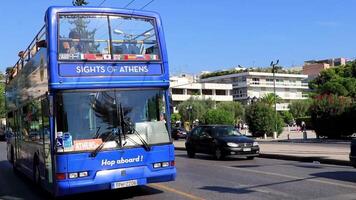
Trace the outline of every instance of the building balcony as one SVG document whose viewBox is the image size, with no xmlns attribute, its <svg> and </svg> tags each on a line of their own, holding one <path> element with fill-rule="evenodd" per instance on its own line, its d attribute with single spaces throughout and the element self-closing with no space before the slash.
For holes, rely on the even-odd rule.
<svg viewBox="0 0 356 200">
<path fill-rule="evenodd" d="M 259 81 L 248 81 L 246 82 L 234 83 L 233 86 L 233 88 L 242 88 L 250 86 L 251 87 L 265 87 L 272 88 L 274 87 L 274 83 L 273 82 Z M 308 83 L 304 83 L 282 82 L 276 82 L 276 88 L 293 88 L 308 89 Z"/>
<path fill-rule="evenodd" d="M 219 102 L 222 101 L 233 101 L 233 96 L 229 95 L 186 95 L 172 94 L 172 100 L 175 101 L 185 101 L 192 97 L 202 100 L 205 100 L 210 98 L 211 100 Z"/>
</svg>

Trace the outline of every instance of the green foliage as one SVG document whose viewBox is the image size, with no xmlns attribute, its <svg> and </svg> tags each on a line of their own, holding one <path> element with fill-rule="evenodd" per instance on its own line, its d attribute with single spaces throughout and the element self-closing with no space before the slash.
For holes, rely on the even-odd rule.
<svg viewBox="0 0 356 200">
<path fill-rule="evenodd" d="M 73 0 L 72 2 L 73 6 L 81 6 L 86 5 L 89 3 L 85 1 L 87 0 Z"/>
<path fill-rule="evenodd" d="M 317 134 L 321 136 L 326 136 L 331 138 L 335 138 L 352 135 L 356 130 L 356 126 L 354 126 L 354 121 L 356 118 L 356 104 L 352 103 L 352 99 L 349 97 L 343 97 L 336 95 L 320 95 L 315 98 L 310 110 L 311 110 L 311 115 L 313 127 L 314 127 Z"/>
<path fill-rule="evenodd" d="M 279 135 L 282 131 L 283 127 L 283 121 L 280 115 L 275 113 L 275 112 L 272 107 L 262 102 L 258 102 L 248 106 L 246 109 L 246 121 L 253 136 L 258 137 L 264 136 L 265 132 L 268 136 L 272 136 L 274 131 L 276 131 Z"/>
<path fill-rule="evenodd" d="M 317 78 L 310 82 L 309 86 L 319 94 L 334 94 L 340 96 L 349 96 L 356 99 L 356 61 L 344 65 L 328 69 L 321 72 Z"/>
<path fill-rule="evenodd" d="M 225 110 L 221 109 L 210 109 L 204 114 L 203 119 L 204 123 L 209 124 L 219 124 L 230 125 L 234 125 L 234 114 Z"/>
<path fill-rule="evenodd" d="M 176 121 L 180 121 L 182 117 L 181 116 L 179 113 L 174 113 L 172 114 L 171 115 L 171 123 L 175 123 Z"/>
<path fill-rule="evenodd" d="M 179 113 L 182 117 L 182 120 L 185 121 L 190 121 L 191 122 L 196 119 L 200 120 L 203 119 L 203 116 L 205 112 L 209 109 L 213 107 L 213 103 L 214 103 L 211 99 L 207 100 L 200 100 L 196 98 L 191 97 L 186 101 L 181 103 L 177 106 L 178 108 Z M 190 108 L 191 106 L 191 110 Z"/>
<path fill-rule="evenodd" d="M 234 69 L 221 71 L 208 73 L 202 74 L 200 78 L 202 79 L 212 77 L 221 76 L 225 75 L 242 73 L 247 72 L 263 72 L 272 73 L 272 68 L 268 67 L 266 68 L 257 68 L 239 69 Z M 280 69 L 279 68 L 278 73 L 297 74 L 301 74 L 301 71 L 285 69 Z"/>
<path fill-rule="evenodd" d="M 294 101 L 289 104 L 289 111 L 292 115 L 294 118 L 298 118 L 306 116 L 310 115 L 309 114 L 309 109 L 312 102 L 310 99 L 306 99 L 304 100 L 300 100 Z"/>
<path fill-rule="evenodd" d="M 290 124 L 292 123 L 294 119 L 292 114 L 288 111 L 283 111 L 279 112 L 279 113 L 285 124 Z"/>
<path fill-rule="evenodd" d="M 273 93 L 269 93 L 265 95 L 261 98 L 261 102 L 265 103 L 270 106 L 274 106 L 276 100 L 276 103 L 280 103 L 282 100 L 282 98 L 277 95 L 274 95 Z"/>
<path fill-rule="evenodd" d="M 5 101 L 5 84 L 1 83 L 0 84 L 0 118 L 4 118 L 6 114 Z M 3 80 L 3 77 L 0 79 Z"/>
<path fill-rule="evenodd" d="M 217 109 L 225 110 L 226 111 L 230 113 L 233 113 L 233 115 L 235 122 L 236 123 L 244 118 L 244 108 L 241 103 L 237 102 L 222 102 L 218 104 L 217 105 Z"/>
</svg>

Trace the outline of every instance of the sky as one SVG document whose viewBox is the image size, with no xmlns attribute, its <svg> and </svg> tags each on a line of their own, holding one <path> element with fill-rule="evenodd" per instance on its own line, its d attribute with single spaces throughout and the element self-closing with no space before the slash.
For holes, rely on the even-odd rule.
<svg viewBox="0 0 356 200">
<path fill-rule="evenodd" d="M 139 9 L 150 2 L 143 10 L 159 12 L 163 22 L 171 74 L 188 73 L 198 73 L 202 71 L 212 71 L 226 69 L 240 65 L 246 67 L 267 67 L 273 61 L 280 59 L 280 65 L 287 67 L 301 66 L 305 60 L 345 57 L 351 59 L 356 59 L 356 1 L 349 0 L 213 0 L 135 0 L 126 8 Z M 72 0 L 13 0 L 11 1 L 2 1 L 0 7 L 0 63 L 0 71 L 5 71 L 6 67 L 14 65 L 18 59 L 17 55 L 19 51 L 23 50 L 27 47 L 44 23 L 44 13 L 49 6 L 68 6 L 72 5 Z M 90 6 L 97 6 L 123 8 L 133 0 L 87 0 Z"/>
</svg>

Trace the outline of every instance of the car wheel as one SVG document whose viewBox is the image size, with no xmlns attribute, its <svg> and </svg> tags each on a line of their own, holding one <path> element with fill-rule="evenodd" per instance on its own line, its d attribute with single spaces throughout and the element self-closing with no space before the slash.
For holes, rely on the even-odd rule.
<svg viewBox="0 0 356 200">
<path fill-rule="evenodd" d="M 187 149 L 187 154 L 189 158 L 194 158 L 195 156 L 195 151 L 191 149 Z"/>
<path fill-rule="evenodd" d="M 248 155 L 247 160 L 252 160 L 256 157 L 252 156 L 249 156 Z"/>
<path fill-rule="evenodd" d="M 224 157 L 224 155 L 220 148 L 216 148 L 214 154 L 215 158 L 218 160 L 222 160 Z"/>
</svg>

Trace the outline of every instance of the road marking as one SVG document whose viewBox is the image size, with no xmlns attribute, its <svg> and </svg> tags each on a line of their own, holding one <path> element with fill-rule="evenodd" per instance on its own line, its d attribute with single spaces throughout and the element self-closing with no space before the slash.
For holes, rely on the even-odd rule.
<svg viewBox="0 0 356 200">
<path fill-rule="evenodd" d="M 182 191 L 177 190 L 173 188 L 160 184 L 154 183 L 148 185 L 151 186 L 157 189 L 159 189 L 167 191 L 178 194 L 182 196 L 186 197 L 193 200 L 205 200 L 204 198 L 198 197 L 188 193 L 186 193 Z"/>
<path fill-rule="evenodd" d="M 311 179 L 316 177 L 298 177 L 289 175 L 281 174 L 270 172 L 266 172 L 255 170 L 250 169 L 242 168 L 227 166 L 219 166 L 220 167 L 243 171 L 255 173 L 267 175 L 276 176 L 292 179 L 299 179 L 302 181 L 307 181 L 319 183 L 326 184 L 343 187 L 354 189 L 356 189 L 356 186 L 343 184 L 339 183 L 324 181 L 323 180 Z M 217 168 L 218 166 L 215 165 Z"/>
</svg>

